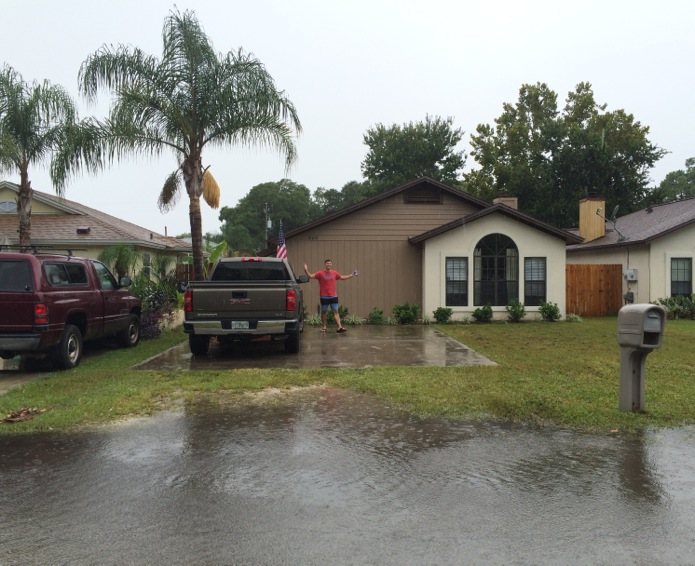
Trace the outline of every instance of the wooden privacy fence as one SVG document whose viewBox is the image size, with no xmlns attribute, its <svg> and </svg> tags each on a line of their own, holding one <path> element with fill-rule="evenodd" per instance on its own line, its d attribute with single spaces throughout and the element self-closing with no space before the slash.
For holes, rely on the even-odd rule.
<svg viewBox="0 0 695 566">
<path fill-rule="evenodd" d="M 182 264 L 180 263 L 176 265 L 175 275 L 177 280 L 183 282 L 187 282 L 193 279 L 193 264 Z"/>
<path fill-rule="evenodd" d="M 623 305 L 622 288 L 622 264 L 566 264 L 566 312 L 588 317 L 595 316 L 616 315 Z"/>
</svg>

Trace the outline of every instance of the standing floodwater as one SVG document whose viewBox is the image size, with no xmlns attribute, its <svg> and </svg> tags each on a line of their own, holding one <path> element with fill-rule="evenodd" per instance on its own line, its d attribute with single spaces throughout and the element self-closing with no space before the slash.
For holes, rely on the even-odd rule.
<svg viewBox="0 0 695 566">
<path fill-rule="evenodd" d="M 695 563 L 695 430 L 691 428 L 648 433 L 638 437 L 613 434 L 592 435 L 487 424 L 454 424 L 439 420 L 420 420 L 388 407 L 372 397 L 329 388 L 315 388 L 288 394 L 267 393 L 248 402 L 222 407 L 196 406 L 184 413 L 171 413 L 75 435 L 41 434 L 0 439 L 0 564 L 364 564 L 497 564 L 588 563 L 617 564 L 680 564 Z"/>
</svg>

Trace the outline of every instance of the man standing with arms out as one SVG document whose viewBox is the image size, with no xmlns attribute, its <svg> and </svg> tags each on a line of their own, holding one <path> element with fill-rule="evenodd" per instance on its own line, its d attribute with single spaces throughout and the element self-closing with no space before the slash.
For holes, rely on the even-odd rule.
<svg viewBox="0 0 695 566">
<path fill-rule="evenodd" d="M 326 332 L 327 326 L 327 311 L 329 307 L 332 310 L 338 327 L 337 332 L 342 333 L 347 331 L 342 325 L 339 313 L 339 305 L 336 287 L 337 280 L 346 280 L 359 275 L 356 270 L 352 273 L 348 275 L 343 275 L 332 269 L 332 261 L 328 258 L 325 262 L 325 269 L 314 273 L 309 272 L 307 264 L 303 264 L 305 272 L 310 278 L 319 280 L 320 299 L 321 308 L 322 332 Z"/>
</svg>

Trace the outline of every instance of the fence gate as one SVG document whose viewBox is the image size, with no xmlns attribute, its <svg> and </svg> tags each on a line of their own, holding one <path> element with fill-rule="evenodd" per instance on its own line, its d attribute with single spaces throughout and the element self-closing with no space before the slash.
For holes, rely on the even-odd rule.
<svg viewBox="0 0 695 566">
<path fill-rule="evenodd" d="M 622 264 L 566 264 L 566 312 L 589 317 L 595 316 L 616 315 L 623 305 L 622 288 Z"/>
</svg>

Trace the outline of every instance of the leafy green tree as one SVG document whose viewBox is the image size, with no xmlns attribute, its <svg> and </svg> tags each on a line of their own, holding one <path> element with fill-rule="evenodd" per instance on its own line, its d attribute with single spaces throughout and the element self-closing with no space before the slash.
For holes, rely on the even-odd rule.
<svg viewBox="0 0 695 566">
<path fill-rule="evenodd" d="M 9 65 L 4 64 L 0 72 L 0 172 L 19 172 L 20 179 L 17 206 L 19 221 L 19 243 L 21 251 L 25 251 L 31 246 L 31 204 L 33 191 L 29 177 L 29 167 L 45 164 L 64 139 L 76 119 L 76 112 L 73 100 L 61 86 L 51 84 L 46 81 L 28 83 L 23 80 L 22 76 Z M 63 184 L 53 176 L 51 176 L 59 195 L 63 195 Z"/>
<path fill-rule="evenodd" d="M 686 170 L 681 170 L 673 171 L 667 174 L 659 186 L 659 190 L 663 194 L 664 200 L 668 201 L 679 200 L 695 196 L 695 157 L 687 158 L 685 162 Z"/>
<path fill-rule="evenodd" d="M 504 103 L 502 113 L 495 121 L 495 126 L 480 124 L 472 138 L 472 155 L 480 167 L 465 176 L 467 191 L 488 200 L 505 193 L 517 196 L 521 210 L 558 227 L 576 226 L 579 199 L 594 193 L 606 198 L 608 210 L 619 204 L 624 214 L 639 209 L 648 196 L 649 170 L 666 152 L 648 140 L 649 128 L 642 125 L 623 110 L 606 112 L 606 105 L 597 105 L 590 83 L 581 83 L 568 96 L 563 111 L 558 110 L 557 96 L 545 83 L 521 86 L 517 104 Z"/>
<path fill-rule="evenodd" d="M 99 254 L 98 259 L 114 271 L 118 280 L 125 276 L 134 275 L 134 271 L 136 264 L 142 260 L 142 254 L 137 251 L 134 246 L 122 243 L 114 246 L 110 246 L 106 248 Z"/>
<path fill-rule="evenodd" d="M 266 247 L 268 239 L 276 235 L 281 221 L 285 232 L 311 221 L 319 215 L 319 209 L 312 199 L 310 190 L 305 186 L 284 178 L 278 182 L 268 182 L 254 186 L 248 194 L 240 200 L 235 207 L 222 207 L 219 218 L 222 223 L 222 232 L 231 249 L 241 254 L 253 254 Z M 266 220 L 272 220 L 272 227 L 268 230 Z"/>
<path fill-rule="evenodd" d="M 428 117 L 422 122 L 388 126 L 379 124 L 368 130 L 363 139 L 369 150 L 361 166 L 363 175 L 371 184 L 371 193 L 375 194 L 423 176 L 427 176 L 454 186 L 460 184 L 462 171 L 465 164 L 465 152 L 456 150 L 457 145 L 461 142 L 464 132 L 460 129 L 453 127 L 453 118 Z"/>
<path fill-rule="evenodd" d="M 110 90 L 114 98 L 109 118 L 104 121 L 93 120 L 79 144 L 75 144 L 72 152 L 64 152 L 58 170 L 67 175 L 83 167 L 93 172 L 103 169 L 108 161 L 134 154 L 158 155 L 171 150 L 177 158 L 177 167 L 165 181 L 159 199 L 160 208 L 165 210 L 175 204 L 183 181 L 188 196 L 195 278 L 204 278 L 202 223 L 200 198 L 203 193 L 207 168 L 203 164 L 203 148 L 238 144 L 274 146 L 285 156 L 287 167 L 297 158 L 293 132 L 300 133 L 301 127 L 295 107 L 282 91 L 277 90 L 273 79 L 259 60 L 241 50 L 218 55 L 193 13 L 173 11 L 165 20 L 163 30 L 163 49 L 161 60 L 129 46 L 104 46 L 86 59 L 79 72 L 80 91 L 93 100 L 101 87 Z"/>
</svg>

